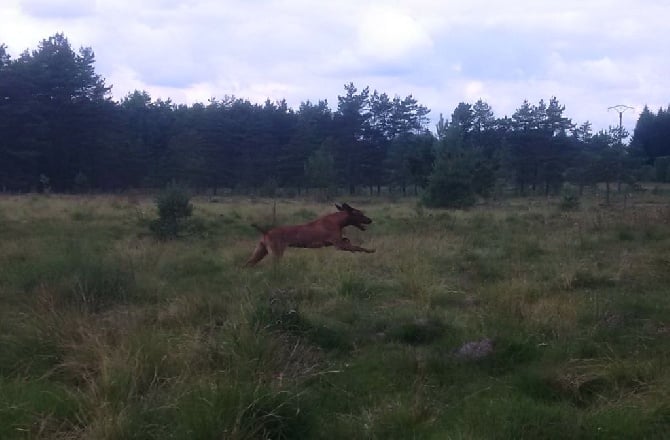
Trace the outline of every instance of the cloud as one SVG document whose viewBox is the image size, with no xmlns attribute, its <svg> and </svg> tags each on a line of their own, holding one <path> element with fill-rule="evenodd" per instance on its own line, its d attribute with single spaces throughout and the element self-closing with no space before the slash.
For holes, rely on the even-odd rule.
<svg viewBox="0 0 670 440">
<path fill-rule="evenodd" d="M 65 19 L 70 19 L 91 16 L 95 11 L 95 2 L 87 0 L 21 0 L 20 5 L 21 10 L 28 15 L 37 18 L 56 19 L 60 18 Z"/>
<path fill-rule="evenodd" d="M 413 59 L 432 47 L 432 41 L 429 35 L 415 19 L 408 15 L 396 10 L 377 7 L 366 11 L 358 26 L 357 35 L 358 52 L 361 57 L 383 62 L 395 62 Z"/>
<path fill-rule="evenodd" d="M 412 94 L 437 117 L 441 113 L 449 115 L 460 101 L 473 102 L 480 98 L 490 103 L 497 115 L 512 114 L 525 98 L 533 102 L 555 96 L 566 105 L 566 114 L 579 123 L 589 118 L 598 129 L 619 121 L 605 109 L 614 104 L 666 106 L 670 95 L 670 45 L 665 44 L 667 6 L 652 0 L 641 0 L 633 5 L 625 0 L 564 0 L 559 6 L 546 2 L 473 0 L 468 2 L 416 0 L 314 2 L 310 0 L 259 0 L 218 2 L 214 0 L 149 0 L 140 2 L 125 0 L 4 0 L 0 5 L 0 42 L 6 42 L 13 57 L 57 32 L 64 32 L 74 47 L 92 46 L 97 56 L 96 71 L 107 79 L 117 100 L 135 89 L 147 90 L 152 96 L 187 103 L 233 94 L 256 101 L 285 98 L 294 107 L 306 100 L 327 99 L 334 106 L 345 82 L 403 96 Z M 636 117 L 631 114 L 627 123 L 631 129 Z"/>
</svg>

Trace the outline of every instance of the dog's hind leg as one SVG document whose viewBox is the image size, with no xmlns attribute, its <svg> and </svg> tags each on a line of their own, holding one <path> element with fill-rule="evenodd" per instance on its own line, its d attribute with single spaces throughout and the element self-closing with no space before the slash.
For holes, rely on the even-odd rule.
<svg viewBox="0 0 670 440">
<path fill-rule="evenodd" d="M 256 247 L 250 259 L 246 262 L 245 266 L 248 267 L 254 266 L 256 264 L 261 260 L 268 254 L 268 250 L 263 242 L 259 242 Z"/>
</svg>

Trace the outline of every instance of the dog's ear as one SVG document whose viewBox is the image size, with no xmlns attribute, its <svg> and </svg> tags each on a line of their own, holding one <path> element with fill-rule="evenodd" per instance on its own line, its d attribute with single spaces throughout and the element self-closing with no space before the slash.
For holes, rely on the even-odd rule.
<svg viewBox="0 0 670 440">
<path fill-rule="evenodd" d="M 343 207 L 337 204 L 335 204 L 335 207 L 340 211 L 344 210 L 343 209 Z"/>
<path fill-rule="evenodd" d="M 352 211 L 354 209 L 351 206 L 346 203 L 343 203 L 342 206 L 342 208 L 348 211 Z"/>
</svg>

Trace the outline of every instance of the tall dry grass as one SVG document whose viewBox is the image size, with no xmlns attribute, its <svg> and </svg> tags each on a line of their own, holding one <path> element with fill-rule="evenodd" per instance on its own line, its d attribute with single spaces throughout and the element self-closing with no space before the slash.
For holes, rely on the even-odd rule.
<svg viewBox="0 0 670 440">
<path fill-rule="evenodd" d="M 157 215 L 151 198 L 135 196 L 2 196 L 0 204 L 0 438 L 468 438 L 663 438 L 670 426 L 669 324 L 670 222 L 667 195 L 647 193 L 607 207 L 585 199 L 577 211 L 561 211 L 558 200 L 515 199 L 478 206 L 466 212 L 419 209 L 413 199 L 387 203 L 362 199 L 349 201 L 375 220 L 368 232 L 347 231 L 351 241 L 378 249 L 372 256 L 325 250 L 290 249 L 277 265 L 269 258 L 253 270 L 241 270 L 258 237 L 250 223 L 302 223 L 334 209 L 328 204 L 294 200 L 194 199 L 199 227 L 180 240 L 159 243 L 148 234 L 148 223 Z M 464 343 L 492 339 L 494 352 L 476 361 L 454 355 Z"/>
</svg>

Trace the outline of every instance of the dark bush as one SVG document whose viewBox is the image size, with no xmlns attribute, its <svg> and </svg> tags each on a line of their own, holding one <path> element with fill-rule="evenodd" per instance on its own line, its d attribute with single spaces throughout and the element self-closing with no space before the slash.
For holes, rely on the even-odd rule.
<svg viewBox="0 0 670 440">
<path fill-rule="evenodd" d="M 180 232 L 184 230 L 187 219 L 192 215 L 193 207 L 190 201 L 190 196 L 187 190 L 183 187 L 176 184 L 169 184 L 165 190 L 158 195 L 156 202 L 159 217 L 150 223 L 150 228 L 153 234 L 161 240 L 165 240 L 177 238 Z"/>
<path fill-rule="evenodd" d="M 464 170 L 443 168 L 438 166 L 430 177 L 428 186 L 424 194 L 423 201 L 428 207 L 440 207 L 463 208 L 474 205 L 476 201 L 474 189 L 473 189 L 471 176 Z"/>
<path fill-rule="evenodd" d="M 560 210 L 567 211 L 578 210 L 580 206 L 580 198 L 578 193 L 574 189 L 570 188 L 565 188 L 563 191 L 560 203 Z"/>
</svg>

